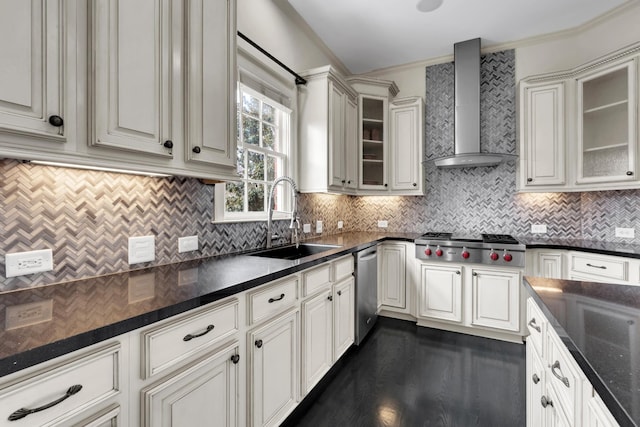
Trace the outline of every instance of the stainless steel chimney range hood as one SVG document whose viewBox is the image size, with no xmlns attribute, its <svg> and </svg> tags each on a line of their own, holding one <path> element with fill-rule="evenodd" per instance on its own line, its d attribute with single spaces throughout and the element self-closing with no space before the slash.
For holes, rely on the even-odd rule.
<svg viewBox="0 0 640 427">
<path fill-rule="evenodd" d="M 494 166 L 505 161 L 517 159 L 517 155 L 480 152 L 480 38 L 474 39 L 454 44 L 454 62 L 455 84 L 454 88 L 455 108 L 454 128 L 455 132 L 454 155 L 431 160 L 438 168 L 459 168 L 489 166 Z"/>
</svg>

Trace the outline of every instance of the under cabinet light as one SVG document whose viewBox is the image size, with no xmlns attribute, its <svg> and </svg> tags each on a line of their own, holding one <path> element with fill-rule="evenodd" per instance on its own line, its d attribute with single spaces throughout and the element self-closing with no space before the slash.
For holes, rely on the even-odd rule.
<svg viewBox="0 0 640 427">
<path fill-rule="evenodd" d="M 29 163 L 46 166 L 62 167 L 67 168 L 100 171 L 118 173 L 126 174 L 147 176 L 152 177 L 168 177 L 172 175 L 165 174 L 133 170 L 113 168 L 81 165 L 57 162 L 44 161 L 34 160 L 29 161 Z"/>
</svg>

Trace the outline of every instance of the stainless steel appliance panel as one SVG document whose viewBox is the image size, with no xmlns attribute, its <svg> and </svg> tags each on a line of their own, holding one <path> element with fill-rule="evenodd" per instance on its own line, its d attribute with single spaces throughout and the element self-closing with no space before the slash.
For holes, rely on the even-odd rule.
<svg viewBox="0 0 640 427">
<path fill-rule="evenodd" d="M 372 328 L 377 320 L 377 247 L 373 247 L 354 253 L 355 261 L 356 287 L 356 295 L 355 344 L 359 345 Z"/>
</svg>

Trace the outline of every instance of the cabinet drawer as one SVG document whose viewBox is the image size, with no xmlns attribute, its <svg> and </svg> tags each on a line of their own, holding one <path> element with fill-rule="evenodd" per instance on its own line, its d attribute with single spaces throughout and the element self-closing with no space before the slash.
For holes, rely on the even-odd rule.
<svg viewBox="0 0 640 427">
<path fill-rule="evenodd" d="M 585 273 L 592 275 L 614 280 L 623 281 L 627 280 L 628 263 L 627 261 L 610 257 L 582 254 L 575 254 L 571 254 L 571 270 L 574 272 Z"/>
<path fill-rule="evenodd" d="M 0 426 L 13 426 L 60 425 L 67 424 L 71 418 L 88 411 L 100 403 L 120 393 L 120 377 L 121 347 L 118 342 L 92 352 L 82 354 L 72 360 L 59 363 L 5 386 L 0 386 L 0 399 L 2 410 L 0 417 Z M 12 421 L 8 420 L 13 415 L 18 416 L 18 410 L 34 410 L 48 405 L 56 401 L 60 402 L 38 412 L 28 414 L 22 418 Z"/>
<path fill-rule="evenodd" d="M 333 262 L 334 268 L 334 272 L 333 281 L 338 282 L 347 277 L 352 275 L 354 268 L 354 260 L 353 255 L 348 255 Z"/>
<path fill-rule="evenodd" d="M 583 380 L 578 366 L 554 332 L 548 331 L 548 355 L 547 359 L 548 365 L 547 380 L 552 386 L 556 392 L 560 405 L 573 425 L 577 425 L 581 416 L 581 391 Z"/>
<path fill-rule="evenodd" d="M 328 289 L 331 285 L 331 263 L 327 263 L 321 266 L 302 272 L 303 296 L 308 296 L 324 289 Z"/>
<path fill-rule="evenodd" d="M 297 275 L 285 278 L 272 284 L 266 285 L 248 294 L 248 303 L 249 323 L 253 324 L 267 319 L 286 310 L 294 305 L 298 298 L 298 286 L 299 278 Z"/>
<path fill-rule="evenodd" d="M 544 358 L 544 341 L 547 325 L 546 319 L 533 299 L 529 298 L 527 301 L 527 311 L 526 320 L 529 336 L 527 339 L 527 344 L 531 343 L 539 357 Z"/>
<path fill-rule="evenodd" d="M 173 368 L 182 361 L 194 355 L 205 348 L 230 336 L 238 331 L 238 301 L 234 299 L 222 305 L 195 311 L 171 320 L 141 333 L 142 357 L 143 364 L 141 374 L 143 378 L 148 378 L 166 370 Z"/>
</svg>

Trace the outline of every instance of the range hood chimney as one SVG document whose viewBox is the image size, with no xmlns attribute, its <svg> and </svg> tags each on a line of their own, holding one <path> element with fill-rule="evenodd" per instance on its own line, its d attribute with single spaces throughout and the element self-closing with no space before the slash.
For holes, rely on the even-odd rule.
<svg viewBox="0 0 640 427">
<path fill-rule="evenodd" d="M 508 154 L 486 153 L 480 153 L 480 38 L 474 39 L 454 44 L 454 61 L 455 83 L 454 91 L 455 99 L 455 117 L 454 121 L 455 131 L 454 155 L 441 158 L 434 160 L 434 164 L 440 168 L 458 168 L 488 166 L 493 166 L 507 160 L 516 159 L 515 155 Z"/>
</svg>

